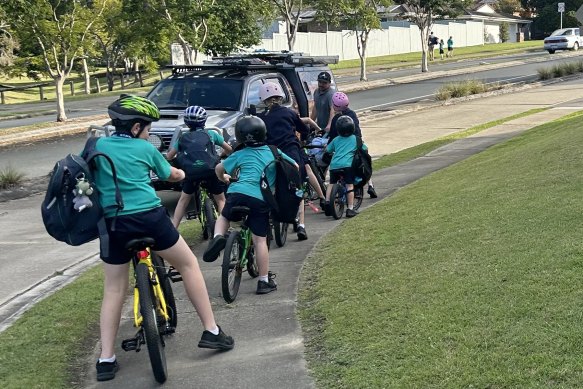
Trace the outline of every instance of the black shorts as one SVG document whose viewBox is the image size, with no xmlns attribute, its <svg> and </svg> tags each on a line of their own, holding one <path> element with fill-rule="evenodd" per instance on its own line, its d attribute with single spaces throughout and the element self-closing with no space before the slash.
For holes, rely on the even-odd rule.
<svg viewBox="0 0 583 389">
<path fill-rule="evenodd" d="M 448 50 L 449 51 L 453 51 L 453 47 L 448 47 L 447 51 Z"/>
<path fill-rule="evenodd" d="M 253 234 L 262 237 L 266 237 L 269 229 L 269 215 L 270 209 L 267 203 L 254 197 L 253 197 L 239 193 L 227 193 L 226 202 L 221 214 L 225 218 L 230 221 L 240 221 L 243 215 L 234 214 L 232 210 L 233 206 L 245 206 L 250 208 L 250 213 L 247 219 L 247 224 Z"/>
<path fill-rule="evenodd" d="M 224 193 L 226 190 L 226 184 L 220 181 L 217 176 L 213 172 L 213 174 L 203 178 L 194 180 L 185 179 L 182 184 L 182 192 L 190 195 L 195 193 L 197 188 L 201 182 L 203 187 L 207 189 L 210 194 L 216 195 Z"/>
<path fill-rule="evenodd" d="M 330 177 L 330 184 L 334 184 L 338 182 L 342 176 L 345 184 L 354 184 L 355 182 L 355 176 L 353 171 L 351 167 L 347 167 L 345 168 L 331 170 L 329 171 Z"/>
<path fill-rule="evenodd" d="M 440 49 L 439 52 L 440 54 L 444 54 L 444 50 L 442 49 Z"/>
<path fill-rule="evenodd" d="M 116 218 L 107 218 L 106 222 L 109 235 L 109 257 L 104 257 L 103 253 L 100 259 L 109 264 L 124 264 L 130 261 L 132 257 L 132 253 L 126 250 L 125 246 L 129 240 L 146 237 L 152 237 L 155 241 L 154 250 L 165 250 L 175 245 L 180 236 L 178 232 L 174 227 L 165 207 L 158 207 L 151 210 L 134 214 L 117 216 Z M 115 231 L 111 231 L 112 223 L 115 219 Z"/>
</svg>

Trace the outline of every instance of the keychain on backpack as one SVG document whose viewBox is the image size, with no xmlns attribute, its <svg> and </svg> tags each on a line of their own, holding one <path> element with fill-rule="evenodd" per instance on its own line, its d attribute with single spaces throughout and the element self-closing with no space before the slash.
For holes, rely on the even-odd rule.
<svg viewBox="0 0 583 389">
<path fill-rule="evenodd" d="M 75 196 L 73 200 L 74 209 L 80 212 L 87 208 L 93 207 L 93 204 L 89 197 L 93 192 L 91 185 L 84 175 L 76 179 L 77 183 L 73 192 Z"/>
</svg>

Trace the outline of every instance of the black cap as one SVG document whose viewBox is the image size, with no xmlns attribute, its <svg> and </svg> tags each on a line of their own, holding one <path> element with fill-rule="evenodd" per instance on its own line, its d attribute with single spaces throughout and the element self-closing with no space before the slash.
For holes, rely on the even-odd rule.
<svg viewBox="0 0 583 389">
<path fill-rule="evenodd" d="M 320 81 L 331 82 L 331 76 L 328 72 L 322 71 L 318 76 L 317 80 Z"/>
</svg>

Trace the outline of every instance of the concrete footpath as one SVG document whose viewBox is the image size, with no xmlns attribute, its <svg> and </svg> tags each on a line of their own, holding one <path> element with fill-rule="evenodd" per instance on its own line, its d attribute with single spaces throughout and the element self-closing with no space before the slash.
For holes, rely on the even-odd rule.
<svg viewBox="0 0 583 389">
<path fill-rule="evenodd" d="M 165 388 L 313 388 L 315 384 L 306 366 L 301 328 L 296 316 L 297 293 L 299 276 L 304 260 L 322 237 L 341 222 L 308 211 L 306 227 L 310 239 L 300 243 L 291 232 L 284 248 L 273 248 L 271 252 L 271 268 L 277 275 L 278 291 L 260 297 L 254 294 L 256 282 L 245 275 L 236 301 L 228 306 L 220 295 L 220 260 L 210 264 L 200 261 L 218 323 L 236 340 L 235 350 L 225 353 L 199 349 L 196 345 L 202 331 L 201 325 L 180 284 L 173 284 L 178 301 L 179 322 L 176 334 L 168 339 L 166 348 L 169 376 Z M 583 79 L 574 79 L 511 93 L 439 106 L 395 116 L 365 120 L 362 124 L 363 134 L 372 154 L 377 156 L 392 153 L 482 124 L 538 108 L 551 108 L 542 112 L 513 120 L 450 144 L 408 163 L 378 171 L 373 176 L 379 200 L 364 199 L 364 210 L 400 188 L 432 172 L 446 167 L 531 128 L 583 109 Z M 67 255 L 70 261 L 76 258 L 91 261 L 98 246 L 84 246 L 72 255 L 70 247 L 53 241 L 44 231 L 38 211 L 42 196 L 0 203 L 0 276 L 4 279 L 29 279 L 30 268 L 15 266 L 16 261 L 7 261 L 9 252 L 11 258 L 28 258 L 36 264 L 39 274 L 73 277 L 75 272 L 71 265 L 59 265 L 54 259 Z M 158 387 L 152 376 L 147 351 L 126 353 L 118 347 L 117 354 L 121 367 L 114 381 L 99 383 L 95 381 L 95 359 L 100 346 L 96 345 L 94 354 L 87 361 L 87 376 L 83 387 L 141 388 Z M 129 305 L 124 313 L 118 341 L 134 334 Z M 35 296 L 20 295 L 24 301 L 31 301 Z M 197 247 L 194 252 L 200 257 L 204 247 Z M 0 321 L 5 306 L 0 302 Z M 38 289 L 28 284 L 31 293 Z"/>
</svg>

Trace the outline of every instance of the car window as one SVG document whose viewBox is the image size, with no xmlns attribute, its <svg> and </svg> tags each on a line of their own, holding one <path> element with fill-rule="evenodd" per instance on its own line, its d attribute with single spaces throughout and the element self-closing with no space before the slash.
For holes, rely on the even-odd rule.
<svg viewBox="0 0 583 389">
<path fill-rule="evenodd" d="M 246 106 L 247 107 L 251 107 L 249 106 L 253 105 L 257 106 L 261 104 L 261 101 L 259 97 L 259 89 L 260 87 L 263 83 L 261 79 L 260 79 L 252 81 L 249 85 Z"/>
<path fill-rule="evenodd" d="M 575 29 L 574 32 L 575 35 L 579 36 L 580 34 L 580 29 Z"/>
<path fill-rule="evenodd" d="M 182 109 L 192 105 L 199 105 L 206 109 L 227 110 L 239 110 L 243 84 L 242 80 L 210 78 L 187 78 L 170 78 L 162 81 L 146 96 L 150 99 L 161 109 Z"/>
</svg>

